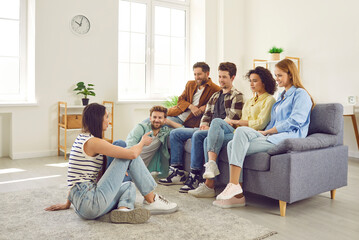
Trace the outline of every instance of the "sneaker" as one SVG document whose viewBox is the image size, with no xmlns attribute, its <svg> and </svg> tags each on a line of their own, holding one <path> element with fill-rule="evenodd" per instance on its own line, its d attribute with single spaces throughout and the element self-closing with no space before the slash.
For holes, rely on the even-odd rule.
<svg viewBox="0 0 359 240">
<path fill-rule="evenodd" d="M 204 171 L 203 178 L 206 179 L 211 179 L 220 174 L 220 172 L 217 165 L 215 161 L 211 160 L 204 164 L 205 168 L 205 173 Z"/>
<path fill-rule="evenodd" d="M 242 193 L 243 192 L 242 187 L 238 184 L 228 183 L 225 189 L 218 195 L 216 199 L 219 200 L 226 200 L 230 199 L 235 196 Z"/>
<path fill-rule="evenodd" d="M 152 215 L 163 214 L 167 214 L 175 212 L 178 210 L 178 207 L 176 203 L 169 202 L 169 201 L 164 198 L 164 197 L 157 194 L 156 193 L 153 203 L 148 203 L 145 199 L 143 202 L 143 207 L 148 210 L 149 210 Z"/>
<path fill-rule="evenodd" d="M 202 180 L 201 175 L 197 174 L 190 173 L 189 176 L 184 184 L 184 186 L 180 188 L 179 192 L 183 193 L 187 193 L 190 190 L 196 189 L 198 186 L 201 181 L 202 183 Z"/>
<path fill-rule="evenodd" d="M 159 180 L 159 184 L 166 185 L 181 185 L 185 182 L 186 178 L 186 175 L 184 171 L 173 167 L 170 167 L 170 173 L 168 177 Z"/>
<path fill-rule="evenodd" d="M 143 223 L 147 221 L 150 217 L 150 211 L 146 209 L 142 208 L 138 208 L 131 210 L 125 209 L 127 210 L 118 209 L 112 210 L 110 214 L 110 218 L 111 222 L 116 223 L 129 223 L 134 224 Z"/>
<path fill-rule="evenodd" d="M 215 190 L 205 185 L 205 183 L 201 183 L 198 188 L 197 188 L 193 190 L 189 190 L 188 193 L 189 194 L 195 197 L 200 198 L 208 198 L 215 197 Z"/>
<path fill-rule="evenodd" d="M 245 206 L 245 197 L 238 198 L 234 197 L 231 198 L 227 200 L 215 200 L 213 203 L 213 205 L 221 208 L 230 208 L 241 207 Z"/>
</svg>

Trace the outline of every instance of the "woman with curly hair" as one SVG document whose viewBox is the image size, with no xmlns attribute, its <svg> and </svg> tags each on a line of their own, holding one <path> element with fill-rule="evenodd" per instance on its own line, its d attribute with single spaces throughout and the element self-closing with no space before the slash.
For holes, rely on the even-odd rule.
<svg viewBox="0 0 359 240">
<path fill-rule="evenodd" d="M 271 119 L 264 131 L 257 131 L 251 128 L 245 127 L 237 128 L 233 138 L 227 145 L 228 160 L 230 167 L 230 177 L 229 182 L 226 187 L 217 197 L 213 204 L 218 207 L 225 208 L 244 206 L 245 201 L 242 193 L 243 191 L 239 183 L 240 175 L 245 157 L 252 154 L 260 152 L 265 152 L 274 147 L 285 139 L 292 138 L 304 138 L 307 136 L 310 120 L 311 109 L 315 106 L 314 101 L 301 82 L 296 65 L 290 59 L 284 59 L 276 64 L 275 69 L 276 80 L 279 87 L 283 87 L 284 91 L 280 94 L 272 108 L 271 113 Z"/>
<path fill-rule="evenodd" d="M 251 89 L 253 92 L 253 97 L 246 102 L 242 110 L 242 116 L 240 120 L 221 119 L 217 118 L 212 121 L 207 137 L 204 142 L 204 150 L 206 163 L 205 166 L 205 172 L 202 177 L 206 179 L 205 184 L 202 184 L 196 189 L 189 191 L 188 193 L 196 197 L 215 197 L 214 184 L 214 177 L 220 174 L 216 161 L 218 155 L 221 149 L 233 138 L 235 129 L 238 127 L 246 126 L 256 130 L 263 130 L 270 120 L 270 113 L 272 106 L 275 102 L 273 95 L 276 90 L 276 83 L 270 71 L 262 67 L 257 67 L 254 69 L 249 71 L 246 76 L 249 80 Z"/>
</svg>

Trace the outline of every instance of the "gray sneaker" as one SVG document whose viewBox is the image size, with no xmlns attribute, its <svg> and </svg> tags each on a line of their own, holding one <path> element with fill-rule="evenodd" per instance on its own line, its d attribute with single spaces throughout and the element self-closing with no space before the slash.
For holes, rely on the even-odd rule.
<svg viewBox="0 0 359 240">
<path fill-rule="evenodd" d="M 117 209 L 111 211 L 110 216 L 110 218 L 111 222 L 116 223 L 129 223 L 134 224 L 143 223 L 147 221 L 150 217 L 150 211 L 146 209 L 142 208 L 136 208 L 136 209 L 125 211 Z"/>
<path fill-rule="evenodd" d="M 170 202 L 162 196 L 156 194 L 154 200 L 154 202 L 150 203 L 148 203 L 145 199 L 143 202 L 143 207 L 151 212 L 152 215 L 163 214 L 167 214 L 175 212 L 178 210 L 178 207 L 176 203 Z"/>
<path fill-rule="evenodd" d="M 215 190 L 206 186 L 205 183 L 201 183 L 198 188 L 197 188 L 193 190 L 189 190 L 188 193 L 189 194 L 195 197 L 200 198 L 210 198 L 215 197 Z"/>
</svg>

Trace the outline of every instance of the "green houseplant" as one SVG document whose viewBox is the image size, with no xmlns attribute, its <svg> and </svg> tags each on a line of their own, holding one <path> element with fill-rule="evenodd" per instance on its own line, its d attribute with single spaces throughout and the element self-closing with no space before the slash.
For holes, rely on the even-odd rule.
<svg viewBox="0 0 359 240">
<path fill-rule="evenodd" d="M 82 102 L 84 106 L 88 105 L 89 99 L 88 100 L 87 96 L 96 96 L 95 92 L 93 91 L 94 89 L 94 84 L 87 84 L 87 87 L 86 84 L 83 82 L 79 82 L 78 81 L 77 86 L 73 91 L 78 91 L 76 95 L 81 94 L 85 96 L 82 98 Z"/>
<path fill-rule="evenodd" d="M 169 97 L 168 100 L 165 101 L 163 105 L 167 108 L 170 108 L 177 105 L 178 101 L 178 96 L 171 96 L 173 97 Z"/>
<path fill-rule="evenodd" d="M 270 48 L 268 52 L 271 54 L 271 60 L 280 60 L 280 53 L 284 52 L 283 51 L 283 49 L 281 48 L 277 48 L 276 46 L 272 46 L 274 47 Z"/>
</svg>

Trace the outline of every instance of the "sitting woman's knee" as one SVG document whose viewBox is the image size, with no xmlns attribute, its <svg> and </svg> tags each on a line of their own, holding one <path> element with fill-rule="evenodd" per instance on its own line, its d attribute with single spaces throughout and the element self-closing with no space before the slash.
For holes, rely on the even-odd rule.
<svg viewBox="0 0 359 240">
<path fill-rule="evenodd" d="M 117 140 L 113 142 L 113 145 L 118 146 L 125 148 L 127 145 L 125 141 L 121 140 Z"/>
</svg>

